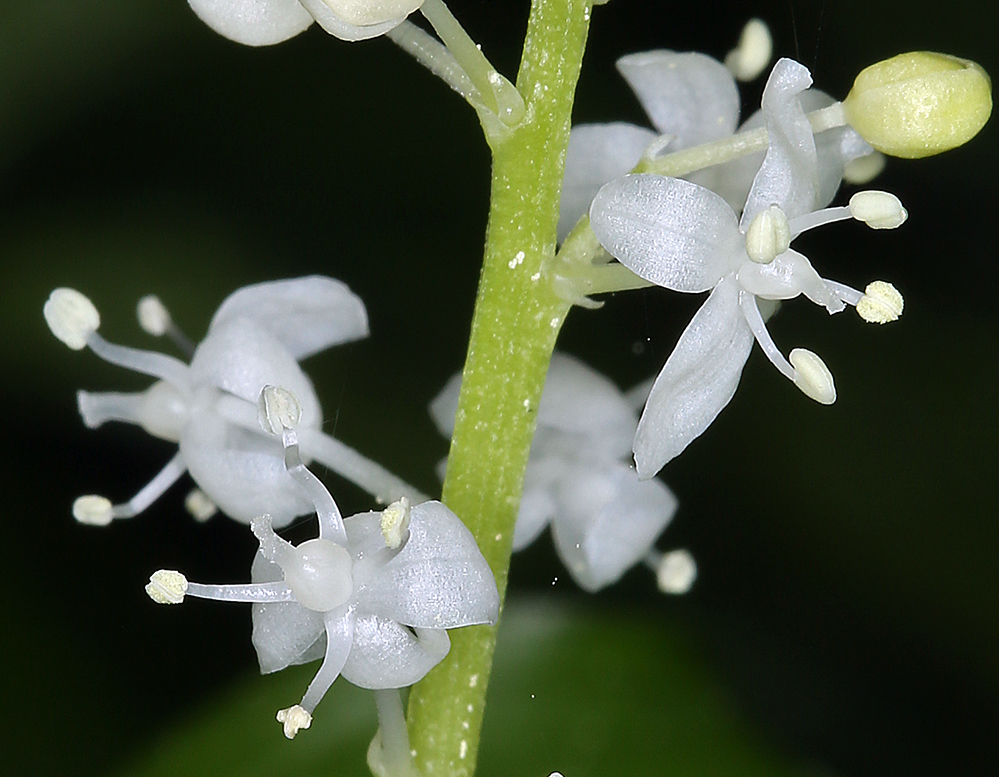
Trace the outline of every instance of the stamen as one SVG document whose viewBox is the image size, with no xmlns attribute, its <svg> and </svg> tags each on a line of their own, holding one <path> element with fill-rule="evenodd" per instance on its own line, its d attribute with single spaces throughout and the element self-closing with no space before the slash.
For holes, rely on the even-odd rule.
<svg viewBox="0 0 999 777">
<path fill-rule="evenodd" d="M 695 560 L 687 550 L 679 549 L 662 554 L 656 569 L 657 586 L 662 593 L 677 595 L 684 594 L 689 591 L 697 577 L 697 566 Z"/>
<path fill-rule="evenodd" d="M 382 533 L 387 547 L 391 549 L 398 548 L 407 534 L 410 521 L 410 499 L 403 497 L 399 500 L 394 502 L 382 511 L 380 524 Z"/>
<path fill-rule="evenodd" d="M 751 222 L 746 234 L 746 251 L 751 260 L 760 264 L 769 264 L 779 255 L 788 250 L 791 238 L 788 220 L 782 209 L 776 205 L 771 205 L 758 213 Z"/>
<path fill-rule="evenodd" d="M 836 401 L 836 393 L 833 376 L 824 363 L 815 353 L 805 349 L 798 348 L 791 351 L 789 358 L 795 372 L 793 379 L 794 383 L 805 395 L 822 404 L 830 405 Z"/>
<path fill-rule="evenodd" d="M 904 304 L 903 297 L 893 285 L 884 281 L 875 281 L 868 285 L 863 296 L 856 306 L 858 314 L 867 322 L 882 324 L 897 320 L 903 312 Z"/>
<path fill-rule="evenodd" d="M 271 385 L 267 385 L 261 390 L 258 400 L 258 420 L 264 431 L 274 434 L 280 434 L 286 429 L 295 429 L 299 424 L 302 412 L 300 404 L 291 392 L 281 387 Z"/>
<path fill-rule="evenodd" d="M 897 197 L 891 193 L 874 190 L 868 190 L 854 194 L 849 201 L 849 207 L 851 214 L 855 219 L 863 222 L 873 229 L 894 229 L 906 221 L 908 214 Z"/>
<path fill-rule="evenodd" d="M 77 498 L 74 502 L 72 509 L 72 514 L 77 521 L 85 525 L 102 526 L 108 526 L 113 519 L 113 505 L 107 498 L 97 495 L 88 495 Z"/>
<path fill-rule="evenodd" d="M 87 338 L 86 344 L 98 356 L 109 362 L 168 382 L 186 395 L 191 395 L 188 366 L 183 362 L 173 357 L 155 352 L 142 350 L 110 343 L 94 330 Z"/>
<path fill-rule="evenodd" d="M 182 454 L 178 452 L 157 475 L 128 502 L 111 506 L 105 498 L 93 496 L 82 497 L 74 502 L 73 513 L 79 522 L 95 525 L 107 525 L 112 518 L 124 519 L 133 517 L 142 512 L 157 499 L 185 473 L 186 467 Z M 111 511 L 105 521 L 105 511 L 109 506 Z"/>
<path fill-rule="evenodd" d="M 311 714 L 302 707 L 297 704 L 292 707 L 280 710 L 276 714 L 277 721 L 283 724 L 283 731 L 286 738 L 293 739 L 301 729 L 307 729 L 311 726 L 312 718 Z"/>
<path fill-rule="evenodd" d="M 178 571 L 161 569 L 151 575 L 149 583 L 145 587 L 146 594 L 155 602 L 159 604 L 181 604 L 188 590 L 188 582 L 185 576 Z"/>
<path fill-rule="evenodd" d="M 201 489 L 195 488 L 190 491 L 185 499 L 184 505 L 186 509 L 196 521 L 201 522 L 207 521 L 217 513 L 218 508 Z"/>
<path fill-rule="evenodd" d="M 100 326 L 100 316 L 95 306 L 85 295 L 73 289 L 67 288 L 56 288 L 50 295 L 43 308 L 43 315 L 52 333 L 61 341 L 73 350 L 81 350 L 88 344 L 88 340 Z"/>
<path fill-rule="evenodd" d="M 752 81 L 760 75 L 770 62 L 772 55 L 772 39 L 767 25 L 758 18 L 750 19 L 744 27 L 736 47 L 726 55 L 724 62 L 725 66 L 738 81 Z"/>
<path fill-rule="evenodd" d="M 744 316 L 755 338 L 767 357 L 782 374 L 790 380 L 795 381 L 795 370 L 789 362 L 784 358 L 767 330 L 757 304 L 755 295 L 740 290 L 740 306 Z"/>
<path fill-rule="evenodd" d="M 167 309 L 160 299 L 154 295 L 146 295 L 139 300 L 137 307 L 137 317 L 141 328 L 148 333 L 158 337 L 166 335 L 188 356 L 192 356 L 195 350 L 194 344 L 176 325 Z"/>
</svg>

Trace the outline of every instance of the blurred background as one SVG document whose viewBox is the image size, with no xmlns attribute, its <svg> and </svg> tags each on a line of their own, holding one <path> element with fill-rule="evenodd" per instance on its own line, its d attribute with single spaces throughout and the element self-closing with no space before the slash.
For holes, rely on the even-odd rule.
<svg viewBox="0 0 999 777">
<path fill-rule="evenodd" d="M 372 337 L 313 357 L 305 364 L 324 403 L 328 430 L 428 491 L 437 488 L 433 465 L 447 451 L 425 412 L 427 403 L 462 362 L 487 210 L 489 159 L 472 111 L 385 40 L 346 45 L 314 29 L 280 46 L 253 50 L 223 40 L 199 22 L 182 0 L 4 0 L 0 19 L 0 405 L 10 411 L 0 449 L 6 497 L 0 732 L 10 775 L 152 773 L 178 749 L 223 775 L 218 752 L 239 775 L 235 705 L 279 681 L 255 677 L 248 608 L 199 603 L 169 610 L 153 607 L 141 590 L 153 569 L 178 568 L 200 581 L 244 581 L 256 545 L 248 529 L 219 517 L 199 527 L 182 510 L 190 481 L 177 485 L 141 517 L 102 530 L 75 525 L 69 506 L 82 493 L 127 500 L 160 469 L 173 448 L 128 425 L 85 430 L 75 408 L 75 390 L 141 390 L 149 381 L 57 343 L 43 323 L 41 306 L 54 286 L 78 287 L 99 306 L 104 336 L 119 343 L 170 351 L 137 328 L 134 302 L 156 292 L 195 341 L 226 294 L 247 283 L 321 272 L 346 281 L 368 304 Z M 685 598 L 664 598 L 643 569 L 598 596 L 584 596 L 563 573 L 546 537 L 513 561 L 509 634 L 493 689 L 481 774 L 717 774 L 711 754 L 753 759 L 761 773 L 869 775 L 994 774 L 999 760 L 999 554 L 997 456 L 997 134 L 994 120 L 970 145 L 933 159 L 891 162 L 877 184 L 902 198 L 911 220 L 895 233 L 872 233 L 849 223 L 813 231 L 796 243 L 823 275 L 856 286 L 888 278 L 906 295 L 906 313 L 898 324 L 871 328 L 849 313 L 831 319 L 812 304 L 788 303 L 769 328 L 784 351 L 803 345 L 821 354 L 836 376 L 840 400 L 829 408 L 810 403 L 754 353 L 735 399 L 709 431 L 662 473 L 682 504 L 660 546 L 690 548 L 701 576 Z M 614 0 L 596 9 L 574 117 L 579 121 L 646 120 L 612 64 L 622 54 L 660 47 L 725 55 L 750 13 L 770 23 L 777 53 L 802 60 L 820 88 L 842 98 L 860 68 L 904 50 L 939 50 L 975 60 L 999 74 L 996 11 L 974 2 L 878 4 L 855 1 L 733 3 Z M 571 314 L 560 345 L 628 387 L 656 373 L 701 299 L 654 290 L 610 297 L 604 309 Z M 514 75 L 527 14 L 526 0 L 454 0 L 452 10 L 503 72 Z M 370 700 L 336 684 L 328 720 L 364 720 L 351 751 L 335 756 L 346 773 L 363 773 L 363 748 L 372 732 Z M 547 696 L 576 739 L 548 735 L 527 700 Z M 264 706 L 260 738 L 275 749 L 273 771 L 286 771 L 287 746 Z M 345 515 L 369 508 L 365 495 L 329 476 Z M 294 674 L 279 706 L 291 705 L 311 674 Z M 743 90 L 746 116 L 759 102 L 762 80 Z"/>
</svg>

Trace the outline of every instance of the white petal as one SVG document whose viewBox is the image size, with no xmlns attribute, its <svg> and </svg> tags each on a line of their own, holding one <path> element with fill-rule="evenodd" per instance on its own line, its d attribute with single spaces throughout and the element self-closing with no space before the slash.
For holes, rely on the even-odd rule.
<svg viewBox="0 0 999 777">
<path fill-rule="evenodd" d="M 784 57 L 775 64 L 764 90 L 762 108 L 769 136 L 768 149 L 762 165 L 755 177 L 739 227 L 744 231 L 756 213 L 772 204 L 779 205 L 789 219 L 816 209 L 819 188 L 817 155 L 812 130 L 798 97 L 812 82 L 809 72 L 804 66 Z"/>
<path fill-rule="evenodd" d="M 442 390 L 431 402 L 429 406 L 429 412 L 440 434 L 449 439 L 453 436 L 455 421 L 462 378 L 462 373 L 458 372 L 453 375 Z"/>
<path fill-rule="evenodd" d="M 582 588 L 592 592 L 615 582 L 629 569 L 643 558 L 671 519 L 677 507 L 677 500 L 665 485 L 655 479 L 640 481 L 635 470 L 623 463 L 600 468 L 580 467 L 559 486 L 559 509 L 553 524 L 553 534 L 559 554 L 573 577 Z"/>
<path fill-rule="evenodd" d="M 372 613 L 417 628 L 448 628 L 494 622 L 498 616 L 499 598 L 494 579 L 471 534 L 458 517 L 439 502 L 427 502 L 412 507 L 409 539 L 401 551 L 369 580 L 355 589 L 355 599 L 361 612 Z"/>
<path fill-rule="evenodd" d="M 310 276 L 301 278 L 250 285 L 239 289 L 224 300 L 212 319 L 209 332 L 237 318 L 251 320 L 268 332 L 286 347 L 293 357 L 299 360 L 334 345 L 366 337 L 369 333 L 367 316 L 363 302 L 343 282 L 323 276 Z"/>
<path fill-rule="evenodd" d="M 445 630 L 419 630 L 418 634 L 394 621 L 369 614 L 358 613 L 354 623 L 354 637 L 353 646 L 341 673 L 346 680 L 362 688 L 373 689 L 402 688 L 413 684 L 421 679 L 446 656 L 451 644 Z"/>
<path fill-rule="evenodd" d="M 351 24 L 336 13 L 322 0 L 301 0 L 301 4 L 305 7 L 323 29 L 330 34 L 342 40 L 355 41 L 368 39 L 379 36 L 398 26 L 408 15 L 409 11 L 404 12 L 393 8 L 392 13 L 376 22 L 363 24 Z"/>
<path fill-rule="evenodd" d="M 219 34 L 242 44 L 255 46 L 275 44 L 297 35 L 312 24 L 313 18 L 298 0 L 188 0 L 190 6 L 200 19 Z"/>
<path fill-rule="evenodd" d="M 731 73 L 717 60 L 700 53 L 681 53 L 665 50 L 659 50 L 624 56 L 617 61 L 617 68 L 633 90 L 659 133 L 676 137 L 676 148 L 683 148 L 720 139 L 733 134 L 738 122 L 740 103 L 737 86 Z"/>
<path fill-rule="evenodd" d="M 591 225 L 596 236 L 605 249 L 642 278 L 675 291 L 693 292 L 706 291 L 737 266 L 742 252 L 736 217 L 732 209 L 719 195 L 687 181 L 648 174 L 626 176 L 605 185 L 596 196 L 590 211 Z"/>
<path fill-rule="evenodd" d="M 586 124 L 573 126 L 570 136 L 567 151 L 559 217 L 558 236 L 559 243 L 565 238 L 581 217 L 589 211 L 590 204 L 601 186 L 630 172 L 638 163 L 648 145 L 657 138 L 651 130 L 625 123 L 618 122 L 605 124 Z"/>
<path fill-rule="evenodd" d="M 751 350 L 754 338 L 739 308 L 739 288 L 733 277 L 722 280 L 695 315 L 683 333 L 653 387 L 638 427 L 635 442 L 635 459 L 639 476 L 643 479 L 651 478 L 669 461 L 705 430 L 734 395 L 746 360 Z"/>
<path fill-rule="evenodd" d="M 253 604 L 253 623 L 252 642 L 256 650 L 261 672 L 265 674 L 280 670 L 292 665 L 310 662 L 323 656 L 326 642 L 323 615 L 305 608 L 295 602 L 281 602 L 266 604 Z M 251 581 L 256 582 L 269 582 L 283 579 L 283 574 L 279 566 L 267 560 L 258 552 L 255 556 L 251 570 Z"/>
</svg>

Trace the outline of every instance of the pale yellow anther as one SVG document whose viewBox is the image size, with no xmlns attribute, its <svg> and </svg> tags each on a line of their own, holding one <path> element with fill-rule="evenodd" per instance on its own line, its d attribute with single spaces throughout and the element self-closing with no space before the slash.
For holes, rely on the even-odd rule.
<svg viewBox="0 0 999 777">
<path fill-rule="evenodd" d="M 410 499 L 403 497 L 394 502 L 382 511 L 380 523 L 382 534 L 388 548 L 394 549 L 399 547 L 406 535 L 410 522 Z"/>
<path fill-rule="evenodd" d="M 156 295 L 148 295 L 141 298 L 137 305 L 137 318 L 141 328 L 148 333 L 154 336 L 161 336 L 165 334 L 171 324 L 171 316 L 161 300 Z"/>
<path fill-rule="evenodd" d="M 201 489 L 195 488 L 190 491 L 185 499 L 184 504 L 185 508 L 194 519 L 199 522 L 204 522 L 211 518 L 217 512 L 218 508 Z"/>
<path fill-rule="evenodd" d="M 113 505 L 107 498 L 97 495 L 87 495 L 77 498 L 74 502 L 72 509 L 72 514 L 77 521 L 85 525 L 106 526 L 111 523 L 113 516 Z"/>
<path fill-rule="evenodd" d="M 962 145 L 977 134 L 989 118 L 992 108 L 991 85 L 989 77 L 981 67 L 973 62 L 934 52 L 913 52 L 899 55 L 866 68 L 857 77 L 850 93 L 843 102 L 844 114 L 849 124 L 874 148 L 888 155 L 907 158 L 925 157 Z"/>
<path fill-rule="evenodd" d="M 744 81 L 751 81 L 758 77 L 768 65 L 772 57 L 772 39 L 768 27 L 761 19 L 753 18 L 743 28 L 737 47 L 726 55 L 724 63 L 726 67 L 737 80 Z"/>
<path fill-rule="evenodd" d="M 401 19 L 407 16 L 422 5 L 425 0 L 378 0 L 374 2 L 370 0 L 322 0 L 341 20 L 355 26 L 366 26 L 379 24 L 396 19 Z"/>
<path fill-rule="evenodd" d="M 300 730 L 307 729 L 311 726 L 312 718 L 311 714 L 299 705 L 295 705 L 289 708 L 280 710 L 276 714 L 277 721 L 283 724 L 284 735 L 289 739 L 293 739 Z"/>
<path fill-rule="evenodd" d="M 293 429 L 297 427 L 301 418 L 301 407 L 294 395 L 288 390 L 280 386 L 267 385 L 262 389 L 258 399 L 258 420 L 263 429 L 273 434 L 280 434 L 286 429 Z"/>
<path fill-rule="evenodd" d="M 815 353 L 801 348 L 792 350 L 789 356 L 789 360 L 795 371 L 794 383 L 806 396 L 822 404 L 833 404 L 836 399 L 836 391 L 833 376 L 824 363 Z"/>
<path fill-rule="evenodd" d="M 871 283 L 866 287 L 864 295 L 856 307 L 857 312 L 866 322 L 883 324 L 897 320 L 903 312 L 904 302 L 902 295 L 892 284 L 884 281 L 876 281 Z"/>
<path fill-rule="evenodd" d="M 746 234 L 746 250 L 749 257 L 752 261 L 762 264 L 769 264 L 779 255 L 788 250 L 790 243 L 790 231 L 787 217 L 777 205 L 771 205 L 758 213 L 751 222 Z"/>
<path fill-rule="evenodd" d="M 878 176 L 884 169 L 886 165 L 886 157 L 879 152 L 875 151 L 867 155 L 851 160 L 845 164 L 843 179 L 846 183 L 860 186 L 865 185 Z"/>
<path fill-rule="evenodd" d="M 656 572 L 657 586 L 662 593 L 678 595 L 687 593 L 695 581 L 697 574 L 696 562 L 688 551 L 680 549 L 665 553 L 658 566 Z"/>
<path fill-rule="evenodd" d="M 859 191 L 850 198 L 849 205 L 850 211 L 853 218 L 863 222 L 873 229 L 895 229 L 906 221 L 908 216 L 907 212 L 897 197 L 891 193 L 874 190 Z"/>
<path fill-rule="evenodd" d="M 43 307 L 43 315 L 52 333 L 61 341 L 73 350 L 82 350 L 86 345 L 88 336 L 99 328 L 101 318 L 96 308 L 88 298 L 78 291 L 68 288 L 58 288 L 52 292 Z"/>
<path fill-rule="evenodd" d="M 178 604 L 182 603 L 188 588 L 188 581 L 182 573 L 174 570 L 159 570 L 150 576 L 150 581 L 145 588 L 147 595 L 155 602 L 159 604 Z"/>
</svg>

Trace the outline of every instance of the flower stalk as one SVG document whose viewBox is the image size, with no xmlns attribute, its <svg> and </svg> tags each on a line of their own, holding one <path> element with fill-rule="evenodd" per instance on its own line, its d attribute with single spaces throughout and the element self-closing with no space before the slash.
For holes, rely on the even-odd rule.
<svg viewBox="0 0 999 777">
<path fill-rule="evenodd" d="M 466 522 L 494 573 L 501 596 L 505 593 L 513 534 L 539 402 L 555 340 L 571 304 L 558 297 L 542 270 L 542 264 L 554 255 L 563 169 L 574 94 L 587 35 L 591 8 L 590 0 L 533 0 L 517 86 L 527 105 L 524 119 L 504 132 L 485 132 L 493 153 L 491 202 L 484 257 L 443 495 L 444 502 Z M 447 658 L 411 690 L 408 714 L 410 740 L 419 772 L 429 775 L 473 775 L 496 635 L 496 627 L 474 627 L 452 632 L 452 648 Z"/>
</svg>

